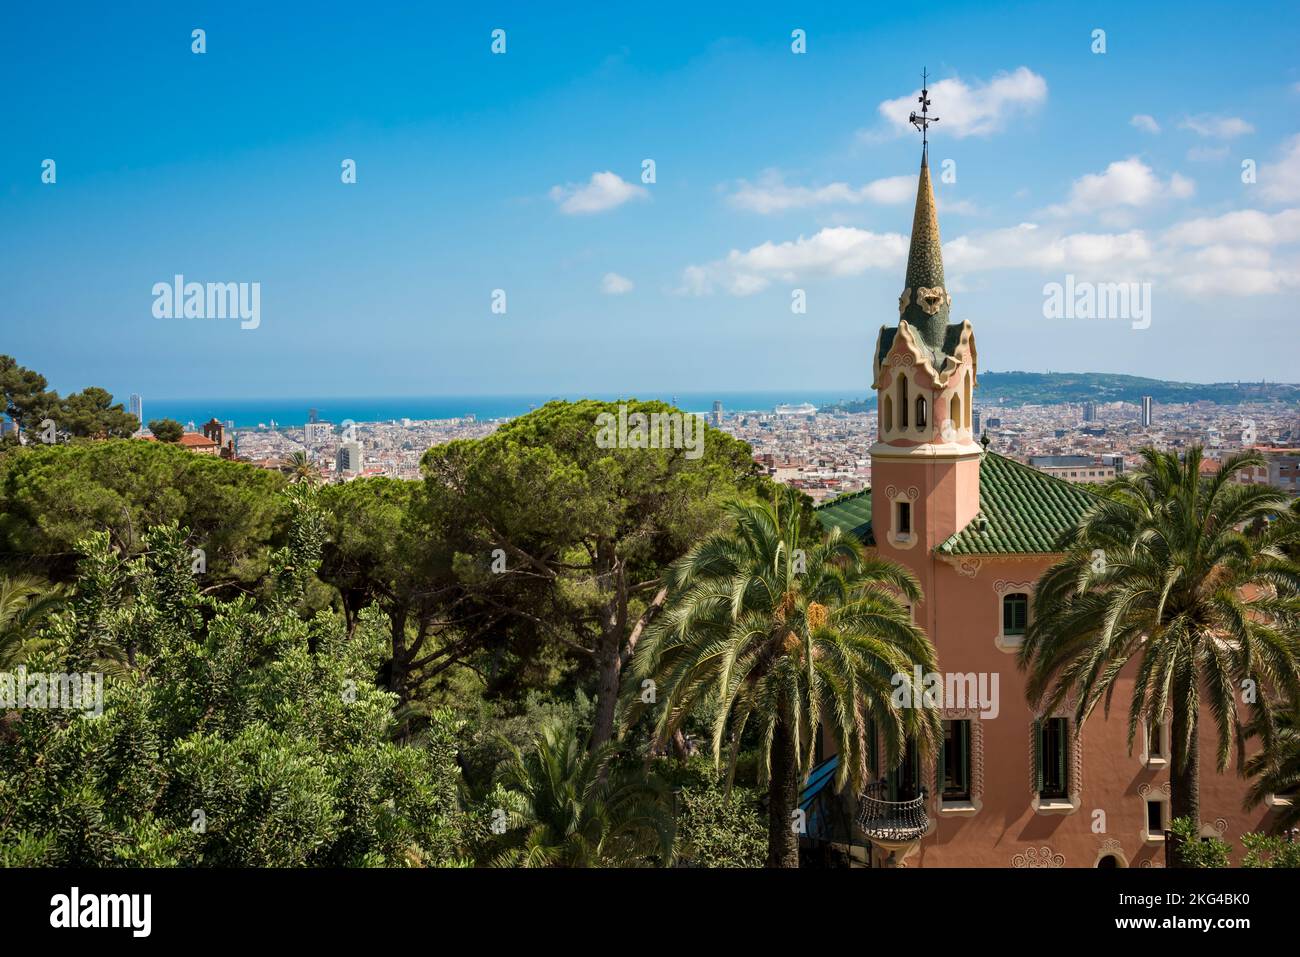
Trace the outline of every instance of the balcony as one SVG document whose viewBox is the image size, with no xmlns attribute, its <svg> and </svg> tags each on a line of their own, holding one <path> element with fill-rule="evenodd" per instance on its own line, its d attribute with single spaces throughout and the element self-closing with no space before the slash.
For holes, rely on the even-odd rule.
<svg viewBox="0 0 1300 957">
<path fill-rule="evenodd" d="M 926 809 L 927 793 L 924 788 L 918 797 L 902 801 L 885 801 L 885 782 L 876 782 L 868 786 L 860 797 L 856 822 L 859 830 L 875 844 L 899 847 L 919 840 L 929 829 L 929 819 Z"/>
</svg>

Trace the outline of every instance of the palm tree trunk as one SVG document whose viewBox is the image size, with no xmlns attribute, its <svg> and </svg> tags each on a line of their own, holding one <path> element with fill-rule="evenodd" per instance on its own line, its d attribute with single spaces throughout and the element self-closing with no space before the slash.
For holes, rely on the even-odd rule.
<svg viewBox="0 0 1300 957">
<path fill-rule="evenodd" d="M 1196 715 L 1186 713 L 1186 705 L 1174 704 L 1170 803 L 1171 819 L 1190 818 L 1199 830 L 1200 820 L 1199 779 L 1199 729 Z M 1171 867 L 1187 866 L 1183 861 L 1180 843 L 1171 837 L 1167 856 L 1167 865 Z M 1189 736 L 1185 730 L 1191 721 L 1191 731 Z"/>
<path fill-rule="evenodd" d="M 799 864 L 798 836 L 796 832 L 794 816 L 798 792 L 798 764 L 793 741 L 783 720 L 778 720 L 773 736 L 770 755 L 771 773 L 769 783 L 769 847 L 767 868 L 797 868 Z"/>
</svg>

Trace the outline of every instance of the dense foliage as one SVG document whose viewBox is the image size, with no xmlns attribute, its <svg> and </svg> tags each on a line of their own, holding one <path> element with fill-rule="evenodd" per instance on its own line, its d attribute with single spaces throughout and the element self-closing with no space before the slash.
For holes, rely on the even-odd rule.
<svg viewBox="0 0 1300 957">
<path fill-rule="evenodd" d="M 175 447 L 135 440 L 114 440 L 67 445 L 32 445 L 0 454 L 0 571 L 40 574 L 57 581 L 69 581 L 75 569 L 78 542 L 93 530 L 107 533 L 110 545 L 129 556 L 141 552 L 143 532 L 151 527 L 172 524 L 187 529 L 189 546 L 203 550 L 203 588 L 224 583 L 250 585 L 265 576 L 269 552 L 284 541 L 284 506 L 275 493 L 285 484 L 282 476 L 247 464 L 228 462 Z"/>
<path fill-rule="evenodd" d="M 0 354 L 0 412 L 6 413 L 25 431 L 36 432 L 41 430 L 43 421 L 53 423 L 54 434 L 63 438 L 78 437 L 101 438 L 128 437 L 140 428 L 139 420 L 124 409 L 121 403 L 114 403 L 112 395 L 102 388 L 91 387 L 64 397 L 49 389 L 45 377 L 20 365 L 10 356 Z"/>
<path fill-rule="evenodd" d="M 8 714 L 0 741 L 0 765 L 10 770 L 0 781 L 0 854 L 6 864 L 283 866 L 441 864 L 453 860 L 457 835 L 455 724 L 442 716 L 418 748 L 391 743 L 393 696 L 374 687 L 372 679 L 383 645 L 371 620 L 350 635 L 326 613 L 305 621 L 298 613 L 319 551 L 321 516 L 306 496 L 296 496 L 291 544 L 272 555 L 273 592 L 266 602 L 203 597 L 196 587 L 184 534 L 173 525 L 147 531 L 143 556 L 129 559 L 114 552 L 102 531 L 87 538 L 74 598 L 48 632 L 52 645 L 27 657 L 28 672 L 110 670 L 101 718 L 45 708 Z"/>
</svg>

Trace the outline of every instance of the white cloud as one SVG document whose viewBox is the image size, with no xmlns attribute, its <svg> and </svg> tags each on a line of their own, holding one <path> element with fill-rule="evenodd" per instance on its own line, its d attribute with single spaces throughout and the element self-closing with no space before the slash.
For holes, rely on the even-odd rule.
<svg viewBox="0 0 1300 957">
<path fill-rule="evenodd" d="M 634 289 L 634 284 L 631 280 L 616 273 L 611 272 L 604 275 L 601 285 L 602 292 L 609 295 L 622 295 Z"/>
<path fill-rule="evenodd" d="M 570 215 L 592 214 L 616 208 L 631 200 L 648 198 L 648 192 L 644 187 L 628 183 L 612 171 L 593 173 L 588 184 L 570 184 L 552 187 L 549 193 L 551 199 L 559 205 L 561 211 Z"/>
<path fill-rule="evenodd" d="M 1147 133 L 1156 134 L 1160 133 L 1161 129 L 1154 117 L 1144 114 L 1133 115 L 1130 121 L 1131 125 Z"/>
<path fill-rule="evenodd" d="M 799 279 L 858 275 L 870 269 L 887 268 L 901 270 L 907 254 L 907 239 L 899 233 L 876 233 L 851 227 L 826 227 L 811 236 L 778 243 L 768 241 L 744 251 L 733 250 L 723 259 L 703 265 L 687 266 L 679 292 L 690 295 L 708 295 L 721 288 L 738 297 L 762 291 L 774 280 L 795 281 Z"/>
<path fill-rule="evenodd" d="M 1241 210 L 1214 217 L 1197 218 L 1177 224 L 1165 232 L 1164 240 L 1175 245 L 1202 246 L 1233 244 L 1252 246 L 1270 246 L 1300 242 L 1300 209 L 1290 209 L 1271 214 L 1255 210 Z"/>
<path fill-rule="evenodd" d="M 1300 201 L 1300 133 L 1293 136 L 1283 144 L 1283 154 L 1277 162 L 1262 164 L 1257 175 L 1258 187 L 1266 200 L 1270 202 L 1293 202 Z"/>
<path fill-rule="evenodd" d="M 1000 72 L 988 81 L 969 84 L 958 78 L 940 80 L 930 87 L 931 100 L 936 114 L 940 117 L 939 128 L 959 139 L 969 136 L 982 136 L 1001 131 L 1011 116 L 1035 110 L 1046 101 L 1048 88 L 1045 79 L 1022 65 L 1010 73 Z M 877 107 L 889 130 L 896 134 L 913 130 L 908 117 L 919 105 L 920 89 L 909 95 L 882 102 Z M 868 139 L 879 134 L 866 134 Z"/>
<path fill-rule="evenodd" d="M 1184 296 L 1250 296 L 1277 295 L 1300 290 L 1300 207 L 1273 212 L 1242 210 L 1211 217 L 1191 218 L 1156 234 L 1135 228 L 1111 231 L 1067 231 L 1059 221 L 1042 225 L 1033 222 L 963 235 L 945 243 L 943 251 L 949 290 L 961 290 L 975 274 L 1003 270 L 1057 277 L 1069 273 L 1098 282 L 1142 281 Z M 719 291 L 745 297 L 776 283 L 826 277 L 854 277 L 870 270 L 892 271 L 901 283 L 909 238 L 896 233 L 875 233 L 852 227 L 827 227 L 812 235 L 782 242 L 769 241 L 684 270 L 679 293 L 704 296 Z M 1137 202 L 1151 183 L 1139 176 L 1137 186 L 1117 190 L 1118 201 Z M 1157 182 L 1157 196 L 1172 192 L 1172 185 Z"/>
<path fill-rule="evenodd" d="M 1222 139 L 1229 139 L 1254 132 L 1254 126 L 1239 117 L 1227 117 L 1202 114 L 1186 118 L 1179 124 L 1180 128 L 1190 130 L 1203 137 Z"/>
<path fill-rule="evenodd" d="M 1256 210 L 1240 210 L 1214 217 L 1201 217 L 1176 224 L 1165 232 L 1163 239 L 1168 249 L 1165 255 L 1171 262 L 1172 284 L 1183 294 L 1195 296 L 1219 295 L 1236 296 L 1274 295 L 1300 289 L 1300 257 L 1293 251 L 1276 249 L 1300 243 L 1300 209 L 1288 209 L 1272 214 Z"/>
<path fill-rule="evenodd" d="M 776 213 L 794 209 L 831 205 L 858 205 L 863 203 L 894 204 L 910 201 L 915 195 L 916 177 L 904 175 L 878 179 L 857 188 L 843 182 L 837 182 L 818 187 L 795 186 L 787 185 L 778 171 L 766 171 L 756 184 L 741 180 L 728 198 L 731 205 L 741 209 L 762 214 Z"/>
<path fill-rule="evenodd" d="M 1165 231 L 1157 240 L 1138 229 L 1120 233 L 1065 233 L 1031 223 L 958 238 L 943 247 L 950 284 L 960 282 L 964 274 L 997 269 L 1076 274 L 1104 281 L 1154 281 L 1185 296 L 1240 296 L 1273 295 L 1300 288 L 1300 256 L 1275 257 L 1271 247 L 1300 242 L 1300 209 L 1271 214 L 1248 209 L 1215 217 L 1188 220 Z"/>
<path fill-rule="evenodd" d="M 1238 296 L 1274 295 L 1300 288 L 1300 270 L 1294 262 L 1287 265 L 1273 265 L 1266 255 L 1252 266 L 1232 265 L 1226 268 L 1204 268 L 1190 269 L 1173 277 L 1173 284 L 1179 291 L 1192 296 L 1221 295 Z"/>
<path fill-rule="evenodd" d="M 1163 198 L 1186 198 L 1194 192 L 1194 182 L 1175 172 L 1167 182 L 1162 182 L 1149 166 L 1136 157 L 1111 163 L 1103 173 L 1087 174 L 1073 182 L 1069 199 L 1065 206 L 1052 208 L 1054 214 L 1096 212 L 1117 207 L 1141 208 Z"/>
<path fill-rule="evenodd" d="M 1083 270 L 1109 266 L 1126 265 L 1150 259 L 1152 254 L 1150 243 L 1141 231 L 1135 230 L 1122 233 L 1084 233 L 1062 234 L 1031 223 L 1022 223 L 1017 226 L 957 238 L 944 245 L 944 257 L 946 269 L 954 274 L 994 269 L 1019 268 Z"/>
</svg>

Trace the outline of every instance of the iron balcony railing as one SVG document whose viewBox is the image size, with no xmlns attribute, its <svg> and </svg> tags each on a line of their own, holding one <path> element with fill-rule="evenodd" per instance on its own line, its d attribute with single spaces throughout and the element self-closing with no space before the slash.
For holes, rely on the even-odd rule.
<svg viewBox="0 0 1300 957">
<path fill-rule="evenodd" d="M 877 782 L 868 786 L 860 797 L 856 821 L 859 829 L 872 841 L 902 843 L 918 840 L 928 831 L 929 821 L 926 809 L 927 791 L 922 787 L 920 795 L 910 800 L 900 801 L 885 800 L 884 782 Z"/>
</svg>

